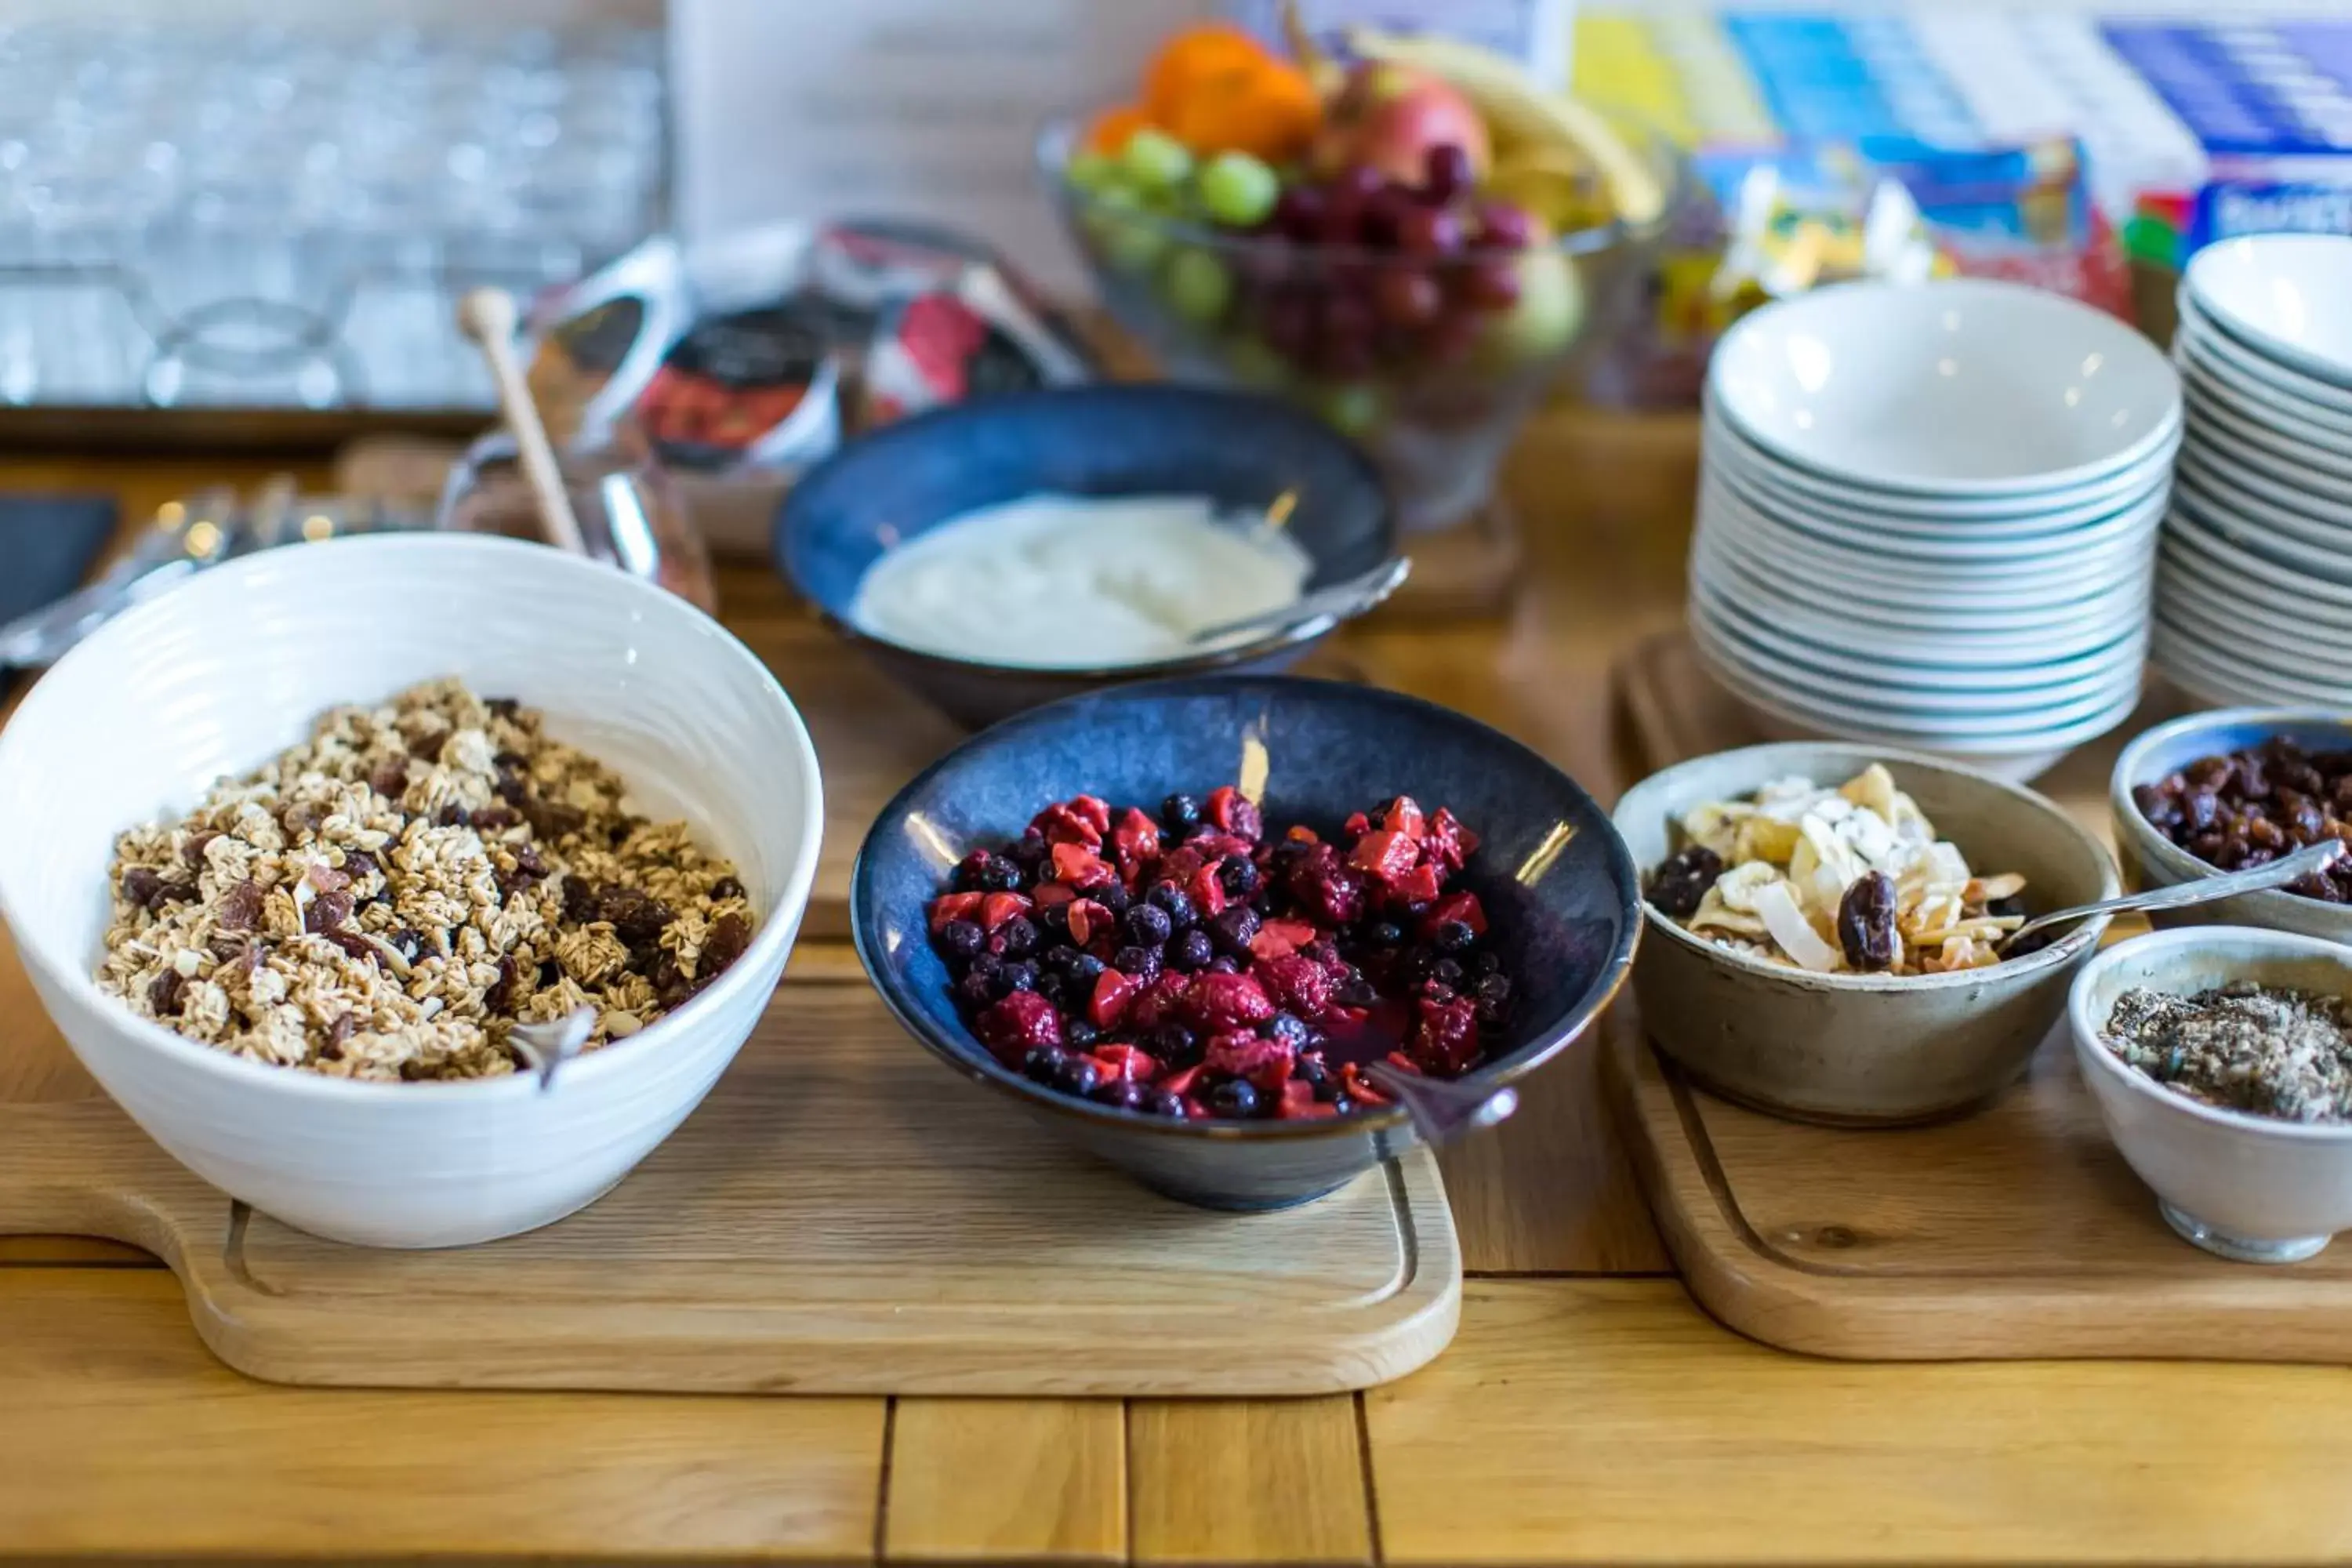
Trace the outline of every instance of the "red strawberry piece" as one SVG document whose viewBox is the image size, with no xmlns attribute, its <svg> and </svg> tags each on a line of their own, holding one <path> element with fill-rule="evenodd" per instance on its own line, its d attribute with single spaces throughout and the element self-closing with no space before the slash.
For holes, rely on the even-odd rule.
<svg viewBox="0 0 2352 1568">
<path fill-rule="evenodd" d="M 1409 796 L 1398 795 L 1384 815 L 1381 825 L 1384 830 L 1400 834 L 1417 842 L 1425 832 L 1425 820 L 1420 806 Z"/>
<path fill-rule="evenodd" d="M 1417 1076 L 1423 1076 L 1418 1064 L 1400 1050 L 1391 1050 L 1385 1058 L 1389 1065 L 1402 1072 Z"/>
<path fill-rule="evenodd" d="M 1152 1056 L 1129 1044 L 1112 1043 L 1097 1047 L 1089 1053 L 1106 1079 L 1123 1079 L 1149 1083 L 1159 1073 L 1159 1063 Z"/>
<path fill-rule="evenodd" d="M 1206 970 L 1192 978 L 1184 994 L 1184 1009 L 1196 1028 L 1214 1035 L 1251 1027 L 1271 1019 L 1276 1008 L 1258 981 L 1246 973 L 1227 974 Z"/>
<path fill-rule="evenodd" d="M 1065 841 L 1055 843 L 1052 850 L 1054 879 L 1076 889 L 1084 889 L 1105 886 L 1118 879 L 1108 865 L 1088 848 L 1080 845 Z"/>
<path fill-rule="evenodd" d="M 929 930 L 935 935 L 950 921 L 961 920 L 979 921 L 981 909 L 987 895 L 977 892 L 946 894 L 935 899 L 929 908 Z"/>
<path fill-rule="evenodd" d="M 1048 881 L 1040 883 L 1033 889 L 1032 896 L 1038 908 L 1043 909 L 1072 902 L 1078 897 L 1076 891 L 1068 887 L 1056 882 Z"/>
<path fill-rule="evenodd" d="M 1123 875 L 1131 875 L 1136 868 L 1159 858 L 1160 851 L 1158 826 L 1138 808 L 1128 808 L 1108 835 L 1112 849 Z"/>
<path fill-rule="evenodd" d="M 1384 829 L 1365 835 L 1356 845 L 1347 860 L 1349 867 L 1374 876 L 1384 883 L 1391 883 L 1412 870 L 1420 858 L 1420 849 L 1414 839 L 1397 831 Z"/>
<path fill-rule="evenodd" d="M 1400 905 L 1431 902 L 1439 896 L 1442 887 L 1441 868 L 1433 861 L 1425 861 L 1388 884 L 1388 891 L 1392 901 Z"/>
<path fill-rule="evenodd" d="M 1332 983 L 1328 971 L 1305 955 L 1294 954 L 1255 960 L 1249 972 L 1261 982 L 1280 1006 L 1309 1023 L 1320 1022 L 1329 1010 Z"/>
<path fill-rule="evenodd" d="M 1404 1046 L 1404 1055 L 1424 1071 L 1445 1077 L 1454 1077 L 1471 1068 L 1480 1054 L 1473 1001 L 1440 986 L 1431 985 L 1415 1001 L 1415 1017 Z"/>
<path fill-rule="evenodd" d="M 1350 815 L 1343 825 L 1343 837 L 1351 839 L 1357 838 L 1370 831 L 1371 825 L 1370 819 L 1364 812 L 1359 811 Z"/>
<path fill-rule="evenodd" d="M 1225 858 L 1246 858 L 1253 855 L 1255 847 L 1251 842 L 1232 835 L 1217 832 L 1212 832 L 1195 837 L 1187 847 L 1205 861 L 1214 861 Z"/>
<path fill-rule="evenodd" d="M 1296 1058 L 1295 1047 L 1281 1041 L 1263 1039 L 1248 1032 L 1229 1032 L 1213 1037 L 1205 1049 L 1202 1067 L 1211 1073 L 1244 1079 L 1269 1095 L 1280 1093 L 1283 1085 L 1289 1078 Z"/>
<path fill-rule="evenodd" d="M 1206 861 L 1204 855 L 1193 845 L 1184 845 L 1166 851 L 1157 866 L 1157 879 L 1175 882 L 1180 888 L 1186 886 Z"/>
<path fill-rule="evenodd" d="M 1099 849 L 1103 841 L 1103 830 L 1091 820 L 1073 810 L 1069 805 L 1057 803 L 1045 808 L 1032 820 L 1031 827 L 1040 832 L 1049 845 L 1076 844 L 1089 850 Z"/>
<path fill-rule="evenodd" d="M 1172 971 L 1164 971 L 1160 976 L 1130 1002 L 1126 1016 L 1126 1025 L 1130 1031 L 1139 1033 L 1156 1027 L 1171 1015 L 1180 1009 L 1189 992 L 1191 983 L 1187 975 Z"/>
<path fill-rule="evenodd" d="M 1312 845 L 1320 842 L 1318 837 L 1312 829 L 1298 824 L 1286 830 L 1285 838 L 1288 841 Z"/>
<path fill-rule="evenodd" d="M 1360 1103 L 1376 1105 L 1387 1105 L 1390 1099 L 1370 1081 L 1355 1063 L 1345 1064 L 1341 1071 L 1341 1085 L 1343 1091 Z"/>
<path fill-rule="evenodd" d="M 1419 926 L 1420 934 L 1425 937 L 1433 935 L 1439 927 L 1448 922 L 1458 921 L 1467 925 L 1476 936 L 1485 937 L 1489 927 L 1480 901 L 1475 893 L 1462 891 L 1445 895 L 1438 900 L 1422 920 Z"/>
<path fill-rule="evenodd" d="M 1213 1113 L 1205 1103 L 1194 1097 L 1187 1095 L 1181 1099 L 1187 1119 L 1198 1121 L 1213 1119 Z"/>
<path fill-rule="evenodd" d="M 1275 1111 L 1277 1120 L 1316 1119 L 1337 1115 L 1335 1106 L 1316 1101 L 1312 1086 L 1302 1080 L 1295 1079 L 1281 1085 L 1280 1097 Z"/>
<path fill-rule="evenodd" d="M 977 1035 L 1001 1063 L 1017 1068 L 1029 1050 L 1040 1047 L 1059 1047 L 1063 1039 L 1061 1018 L 1050 1002 L 1032 992 L 1013 991 L 979 1015 Z"/>
<path fill-rule="evenodd" d="M 1108 834 L 1111 826 L 1110 809 L 1107 802 L 1098 797 L 1082 794 L 1072 797 L 1066 805 L 1073 813 L 1094 826 L 1099 834 Z"/>
<path fill-rule="evenodd" d="M 1210 864 L 1202 867 L 1191 879 L 1187 888 L 1187 892 L 1198 916 L 1204 920 L 1221 913 L 1227 906 L 1228 899 L 1217 874 L 1217 865 Z"/>
<path fill-rule="evenodd" d="M 1032 900 L 1024 895 L 1009 892 L 993 892 L 983 895 L 981 923 L 985 931 L 992 932 L 1016 915 L 1026 915 L 1033 908 Z"/>
<path fill-rule="evenodd" d="M 1097 933 L 1113 929 L 1114 918 L 1105 905 L 1092 899 L 1079 898 L 1069 906 L 1068 924 L 1073 942 L 1082 947 L 1086 947 Z"/>
<path fill-rule="evenodd" d="M 1288 922 L 1265 922 L 1247 944 L 1253 959 L 1261 962 L 1288 957 L 1297 951 L 1295 943 L 1286 934 L 1274 928 Z"/>
<path fill-rule="evenodd" d="M 1480 845 L 1480 837 L 1465 826 L 1445 807 L 1441 806 L 1430 816 L 1423 840 L 1424 854 L 1448 876 L 1459 869 Z"/>
<path fill-rule="evenodd" d="M 1224 785 L 1213 791 L 1203 806 L 1203 817 L 1222 830 L 1254 842 L 1263 836 L 1264 828 L 1262 816 L 1256 805 L 1244 797 L 1234 786 Z"/>
<path fill-rule="evenodd" d="M 1309 914 L 1329 927 L 1351 924 L 1363 914 L 1364 898 L 1360 877 L 1341 863 L 1336 848 L 1319 843 L 1307 854 L 1297 858 L 1286 875 L 1290 892 Z"/>
<path fill-rule="evenodd" d="M 1202 1068 L 1197 1064 L 1171 1074 L 1155 1086 L 1182 1097 L 1189 1093 L 1202 1071 Z"/>
<path fill-rule="evenodd" d="M 1126 1014 L 1134 997 L 1142 988 L 1140 983 L 1118 970 L 1106 968 L 1098 976 L 1088 1005 L 1089 1019 L 1099 1029 L 1116 1028 Z"/>
</svg>

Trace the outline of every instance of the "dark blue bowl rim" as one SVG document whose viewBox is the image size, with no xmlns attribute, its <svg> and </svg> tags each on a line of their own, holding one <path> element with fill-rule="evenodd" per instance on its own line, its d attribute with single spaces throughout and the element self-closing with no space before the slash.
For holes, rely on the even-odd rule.
<svg viewBox="0 0 2352 1568">
<path fill-rule="evenodd" d="M 877 447 L 931 438 L 930 432 L 984 418 L 992 409 L 1016 413 L 1022 406 L 1076 401 L 1212 403 L 1254 408 L 1254 416 L 1290 424 L 1353 469 L 1378 500 L 1377 528 L 1382 566 L 1398 559 L 1400 537 L 1393 498 L 1369 453 L 1318 418 L 1271 395 L 1161 382 L 1097 382 L 996 395 L 915 415 L 845 443 L 795 481 L 779 503 L 771 534 L 772 563 L 798 596 L 815 609 L 823 622 L 847 641 L 888 648 L 903 658 L 943 669 L 1020 679 L 1097 682 L 1182 677 L 1252 662 L 1328 635 L 1355 612 L 1316 617 L 1253 642 L 1202 653 L 1109 667 L 1041 667 L 957 658 L 879 637 L 860 628 L 814 595 L 801 567 L 796 504 L 837 468 Z"/>
<path fill-rule="evenodd" d="M 1077 1100 L 1045 1089 L 998 1063 L 982 1047 L 970 1056 L 935 1037 L 928 1019 L 907 1004 L 901 987 L 877 958 L 877 937 L 868 921 L 868 846 L 916 795 L 971 745 L 1043 723 L 1066 708 L 1256 688 L 1294 698 L 1337 690 L 1465 725 L 1556 775 L 1585 802 L 1608 836 L 1611 867 L 1617 885 L 1622 935 L 1590 987 L 1540 1034 L 1505 1058 L 1466 1074 L 1460 1081 L 1499 1087 L 1515 1083 L 1580 1037 L 1614 1001 L 1630 973 L 1644 929 L 1638 868 L 1606 812 L 1575 780 L 1518 740 L 1456 710 L 1406 693 L 1349 682 L 1293 676 L 1192 677 L 1133 683 L 1067 698 L 1024 710 L 968 738 L 914 776 L 881 810 L 862 842 L 852 869 L 849 905 L 853 945 L 871 983 L 897 1020 L 925 1049 L 971 1080 L 1015 1096 L 1032 1108 L 1108 1127 L 1181 1137 L 1263 1141 L 1340 1136 L 1396 1130 L 1408 1121 L 1402 1108 L 1327 1120 L 1286 1121 L 1172 1121 Z"/>
</svg>

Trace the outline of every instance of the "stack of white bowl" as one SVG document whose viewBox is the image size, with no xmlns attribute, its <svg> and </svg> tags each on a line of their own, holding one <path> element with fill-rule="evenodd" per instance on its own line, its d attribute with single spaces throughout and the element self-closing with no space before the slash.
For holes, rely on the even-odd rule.
<svg viewBox="0 0 2352 1568">
<path fill-rule="evenodd" d="M 1702 485 L 1687 610 L 1696 644 L 1721 681 L 1774 732 L 1827 736 L 1945 753 L 2013 777 L 2029 777 L 2129 717 L 2140 692 L 2148 632 L 2154 555 L 2182 418 L 2177 379 L 2161 353 L 2126 323 L 2058 295 L 1989 280 L 1953 280 L 1910 286 L 1858 283 L 1823 289 L 1754 311 L 1717 349 L 1706 389 Z"/>
<path fill-rule="evenodd" d="M 2217 705 L 2352 705 L 2352 237 L 2266 235 L 2223 241 L 2193 257 L 2181 287 L 2174 354 L 2182 380 L 2188 417 L 2161 556 L 2153 663 L 2188 693 Z"/>
</svg>

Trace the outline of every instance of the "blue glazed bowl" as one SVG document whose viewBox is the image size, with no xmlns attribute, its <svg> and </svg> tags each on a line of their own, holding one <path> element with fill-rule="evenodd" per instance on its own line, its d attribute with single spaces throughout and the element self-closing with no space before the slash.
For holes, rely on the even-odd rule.
<svg viewBox="0 0 2352 1568">
<path fill-rule="evenodd" d="M 1471 719 L 1419 700 L 1367 687 L 1286 677 L 1227 677 L 1126 686 L 1024 713 L 964 743 L 908 784 L 881 813 L 856 859 L 851 896 L 853 936 L 865 966 L 896 1016 L 933 1054 L 990 1090 L 1016 1098 L 1048 1128 L 1165 1194 L 1224 1210 L 1275 1208 L 1317 1197 L 1417 1142 L 1409 1121 L 1395 1109 L 1317 1121 L 1177 1122 L 1060 1097 L 999 1065 L 957 1016 L 946 965 L 929 942 L 925 909 L 963 854 L 1015 837 L 1041 807 L 1083 790 L 1122 805 L 1156 803 L 1173 791 L 1205 792 L 1247 774 L 1266 779 L 1261 805 L 1270 833 L 1297 822 L 1335 834 L 1348 815 L 1401 793 L 1452 808 L 1483 840 L 1461 878 L 1486 906 L 1497 952 L 1517 988 L 1512 1025 L 1472 1082 L 1498 1086 L 1519 1079 L 1572 1041 L 1612 999 L 1628 971 L 1642 925 L 1635 867 L 1607 817 L 1582 788 L 1526 747 Z"/>
<path fill-rule="evenodd" d="M 2193 713 L 2157 726 L 2133 740 L 2121 752 L 2110 777 L 2109 804 L 2116 847 L 2128 883 L 2137 888 L 2164 887 L 2210 877 L 2218 870 L 2172 842 L 2148 822 L 2133 799 L 2136 787 L 2155 783 L 2204 757 L 2257 748 L 2273 737 L 2287 736 L 2311 752 L 2352 751 L 2352 715 L 2324 709 L 2236 708 Z M 2352 905 L 2332 904 L 2277 889 L 2151 915 L 2152 923 L 2164 928 L 2205 924 L 2263 927 L 2352 944 Z"/>
<path fill-rule="evenodd" d="M 1252 643 L 1177 658 L 1103 668 L 1046 670 L 949 658 L 889 643 L 862 633 L 847 619 L 861 577 L 889 547 L 968 511 L 1043 492 L 1090 496 L 1202 494 L 1226 507 L 1261 511 L 1287 491 L 1297 496 L 1286 531 L 1313 561 L 1308 591 L 1370 571 L 1396 555 L 1396 528 L 1391 505 L 1368 458 L 1322 422 L 1270 397 L 1155 384 L 1099 384 L 993 397 L 914 417 L 851 442 L 797 482 L 782 504 L 774 532 L 775 561 L 798 591 L 892 677 L 965 725 L 980 727 L 1027 708 L 1113 684 L 1216 670 L 1286 668 L 1340 623 L 1329 616 Z"/>
</svg>

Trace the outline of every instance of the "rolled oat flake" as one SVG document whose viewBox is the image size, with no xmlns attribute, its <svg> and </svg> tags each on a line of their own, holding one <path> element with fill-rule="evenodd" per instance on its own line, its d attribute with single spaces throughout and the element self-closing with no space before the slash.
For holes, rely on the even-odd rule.
<svg viewBox="0 0 2352 1568">
<path fill-rule="evenodd" d="M 2215 1107 L 2303 1122 L 2352 1121 L 2352 1026 L 2347 1026 L 2345 1001 L 2339 997 L 2237 982 L 2187 996 L 2135 988 L 2118 997 L 2101 1038 L 2122 1061 L 2171 1089 Z"/>
</svg>

